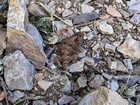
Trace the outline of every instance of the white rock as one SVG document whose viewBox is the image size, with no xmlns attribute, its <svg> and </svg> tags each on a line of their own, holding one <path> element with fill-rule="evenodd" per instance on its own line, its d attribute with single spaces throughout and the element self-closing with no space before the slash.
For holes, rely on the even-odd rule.
<svg viewBox="0 0 140 105">
<path fill-rule="evenodd" d="M 70 8 L 72 5 L 73 4 L 69 1 L 66 1 L 65 6 L 65 8 Z"/>
<path fill-rule="evenodd" d="M 134 26 L 130 23 L 121 23 L 122 26 L 124 30 L 128 30 L 132 28 Z"/>
<path fill-rule="evenodd" d="M 128 35 L 125 40 L 123 44 L 118 47 L 117 50 L 121 53 L 125 55 L 127 55 L 131 58 L 136 60 L 139 59 L 140 59 L 140 41 L 137 41 L 133 39 L 130 35 Z"/>
<path fill-rule="evenodd" d="M 124 59 L 124 63 L 127 68 L 127 69 L 132 70 L 133 68 L 131 59 Z"/>
<path fill-rule="evenodd" d="M 112 26 L 106 23 L 102 23 L 104 22 L 100 23 L 99 27 L 98 25 L 98 30 L 103 34 L 114 34 L 114 30 L 113 30 Z"/>
<path fill-rule="evenodd" d="M 131 22 L 137 25 L 139 25 L 140 21 L 140 15 L 138 14 L 134 14 L 130 20 Z"/>
<path fill-rule="evenodd" d="M 84 68 L 84 60 L 82 59 L 83 60 L 76 62 L 78 63 L 73 64 L 68 67 L 70 73 L 71 72 L 73 73 L 78 72 L 82 72 Z"/>
<path fill-rule="evenodd" d="M 54 83 L 48 81 L 42 80 L 41 80 L 39 81 L 38 82 L 39 87 L 45 91 Z"/>
<path fill-rule="evenodd" d="M 98 43 L 91 49 L 94 51 L 96 51 L 99 47 L 100 49 L 100 44 Z"/>
<path fill-rule="evenodd" d="M 114 80 L 112 80 L 110 86 L 111 84 L 111 88 L 113 91 L 117 91 L 119 89 L 119 85 L 118 81 Z"/>
<path fill-rule="evenodd" d="M 74 13 L 70 10 L 69 9 L 65 9 L 63 13 L 62 14 L 63 17 L 66 17 Z"/>
<path fill-rule="evenodd" d="M 111 61 L 109 64 L 109 68 L 112 69 L 116 69 L 117 67 L 117 62 L 115 61 Z"/>
<path fill-rule="evenodd" d="M 81 3 L 81 12 L 84 13 L 89 13 L 94 11 L 94 8 L 93 7 L 88 5 L 88 4 L 83 3 L 82 5 Z"/>
<path fill-rule="evenodd" d="M 109 51 L 110 52 L 115 52 L 116 47 L 112 45 L 107 43 L 106 45 L 105 43 L 105 50 Z"/>
<path fill-rule="evenodd" d="M 130 10 L 135 10 L 139 12 L 140 12 L 140 1 L 138 0 L 136 1 L 127 1 L 127 5 L 128 5 Z"/>
<path fill-rule="evenodd" d="M 122 98 L 117 92 L 112 91 L 112 90 L 105 87 L 100 87 L 96 89 L 96 90 L 89 93 L 84 97 L 82 98 L 78 104 L 79 105 L 129 105 L 128 101 L 127 100 Z"/>
<path fill-rule="evenodd" d="M 89 27 L 87 26 L 81 28 L 81 32 L 90 32 L 91 31 Z"/>
</svg>

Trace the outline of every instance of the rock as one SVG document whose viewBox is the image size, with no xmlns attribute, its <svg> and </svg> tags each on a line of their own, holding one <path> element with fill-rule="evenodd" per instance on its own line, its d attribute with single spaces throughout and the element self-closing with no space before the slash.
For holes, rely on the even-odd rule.
<svg viewBox="0 0 140 105">
<path fill-rule="evenodd" d="M 139 0 L 135 0 L 137 1 L 127 1 L 127 4 L 130 10 L 134 10 L 140 12 L 140 4 Z"/>
<path fill-rule="evenodd" d="M 70 94 L 72 89 L 72 86 L 71 81 L 67 80 L 65 85 L 63 89 L 61 90 L 64 91 L 66 93 Z"/>
<path fill-rule="evenodd" d="M 8 95 L 8 100 L 13 103 L 17 101 L 19 99 L 25 96 L 25 94 L 24 93 L 19 91 L 20 90 L 15 90 L 17 91 L 12 92 L 12 95 Z"/>
<path fill-rule="evenodd" d="M 63 17 L 66 17 L 73 14 L 73 12 L 71 10 L 67 9 L 66 8 L 62 14 Z"/>
<path fill-rule="evenodd" d="M 42 100 L 35 100 L 37 101 L 33 101 L 33 105 L 46 105 L 46 103 Z"/>
<path fill-rule="evenodd" d="M 64 105 L 74 101 L 75 99 L 73 97 L 65 95 L 62 96 L 64 97 L 62 97 L 58 100 L 58 104 L 60 105 Z"/>
<path fill-rule="evenodd" d="M 128 35 L 123 43 L 124 44 L 122 44 L 117 48 L 117 52 L 118 51 L 124 55 L 126 56 L 127 55 L 131 58 L 135 60 L 140 59 L 140 49 L 139 45 L 140 47 L 140 42 L 135 40 L 129 35 Z"/>
<path fill-rule="evenodd" d="M 79 54 L 80 59 L 81 58 L 86 56 L 87 50 L 87 49 L 82 48 L 80 53 Z"/>
<path fill-rule="evenodd" d="M 94 8 L 93 7 L 88 5 L 88 4 L 83 3 L 82 5 L 81 3 L 81 12 L 84 13 L 90 13 L 94 11 Z"/>
<path fill-rule="evenodd" d="M 108 68 L 110 68 L 110 69 L 122 72 L 128 73 L 128 70 L 121 61 L 117 60 L 111 61 L 112 60 L 108 60 Z"/>
<path fill-rule="evenodd" d="M 0 29 L 0 57 L 2 55 L 4 50 L 6 47 L 6 30 L 4 29 Z"/>
<path fill-rule="evenodd" d="M 134 14 L 130 20 L 133 24 L 139 25 L 140 21 L 140 15 L 136 14 Z"/>
<path fill-rule="evenodd" d="M 110 80 L 112 79 L 113 75 L 110 75 L 106 73 L 102 73 L 102 76 L 107 79 Z"/>
<path fill-rule="evenodd" d="M 69 1 L 65 1 L 67 2 L 64 4 L 65 8 L 70 8 L 72 5 L 73 4 Z"/>
<path fill-rule="evenodd" d="M 105 43 L 105 50 L 109 51 L 110 52 L 115 52 L 116 47 L 112 45 L 107 43 L 106 45 Z"/>
<path fill-rule="evenodd" d="M 106 14 L 107 15 L 100 15 L 100 19 L 102 20 L 106 20 L 110 18 L 110 15 Z"/>
<path fill-rule="evenodd" d="M 48 81 L 42 80 L 38 81 L 38 83 L 39 87 L 45 91 L 50 87 L 51 87 L 53 83 Z"/>
<path fill-rule="evenodd" d="M 128 68 L 126 69 L 133 70 L 133 66 L 132 65 L 131 59 L 125 59 L 123 60 L 125 65 L 125 66 Z"/>
<path fill-rule="evenodd" d="M 37 17 L 37 16 L 41 16 L 39 17 L 44 16 L 46 15 L 42 8 L 40 8 L 40 6 L 36 4 L 35 0 L 32 0 L 29 5 L 28 8 L 28 12 L 33 15 Z"/>
<path fill-rule="evenodd" d="M 114 30 L 113 30 L 112 26 L 106 23 L 103 23 L 103 22 L 99 24 L 98 29 L 102 34 L 114 34 Z"/>
<path fill-rule="evenodd" d="M 78 63 L 73 64 L 68 67 L 69 72 L 74 73 L 78 72 L 82 72 L 84 69 L 84 60 L 82 59 L 83 60 L 76 62 Z"/>
<path fill-rule="evenodd" d="M 98 89 L 89 93 L 84 97 L 83 97 L 79 103 L 77 104 L 80 105 L 129 105 L 129 104 L 126 99 L 123 99 L 118 93 L 111 90 L 105 87 L 99 87 Z M 114 98 L 115 96 L 115 100 Z"/>
<path fill-rule="evenodd" d="M 126 18 L 128 18 L 130 16 L 129 12 L 126 11 L 122 9 L 117 10 Z"/>
<path fill-rule="evenodd" d="M 105 3 L 105 0 L 96 0 L 96 2 L 103 4 Z"/>
<path fill-rule="evenodd" d="M 4 57 L 3 60 L 3 65 L 5 66 L 4 69 L 4 77 L 7 85 L 10 90 L 16 90 L 14 89 L 25 90 L 31 90 L 33 87 L 33 82 L 34 70 L 34 66 L 31 64 L 30 63 L 25 57 L 22 53 L 22 52 L 18 50 L 16 51 L 12 54 L 10 54 Z"/>
<path fill-rule="evenodd" d="M 134 26 L 130 23 L 121 23 L 122 26 L 124 30 L 128 30 L 132 28 Z"/>
<path fill-rule="evenodd" d="M 87 26 L 81 28 L 81 32 L 90 32 L 91 31 L 89 27 Z"/>
<path fill-rule="evenodd" d="M 111 90 L 116 91 L 118 91 L 119 87 L 119 84 L 117 80 L 113 80 L 112 78 L 110 85 L 111 85 Z"/>
<path fill-rule="evenodd" d="M 95 51 L 99 48 L 100 48 L 100 44 L 98 43 L 92 47 L 92 50 Z"/>
<path fill-rule="evenodd" d="M 139 105 L 140 101 L 140 95 L 137 95 L 136 105 Z"/>
<path fill-rule="evenodd" d="M 35 79 L 39 81 L 45 78 L 44 74 L 42 73 L 36 73 L 34 77 Z"/>
<path fill-rule="evenodd" d="M 21 50 L 26 57 L 32 62 L 37 69 L 42 69 L 44 67 L 45 63 L 45 54 L 43 50 L 43 40 L 41 36 L 36 28 L 36 27 L 29 23 L 28 17 L 28 13 L 26 7 L 26 1 L 16 0 L 11 0 L 9 3 L 8 17 L 7 22 L 7 52 L 12 52 L 18 49 L 19 50 Z"/>
<path fill-rule="evenodd" d="M 95 63 L 94 59 L 89 57 L 85 57 L 84 60 L 85 64 L 89 66 L 93 66 Z"/>
<path fill-rule="evenodd" d="M 110 5 L 107 9 L 107 13 L 108 13 L 113 16 L 116 17 L 122 17 L 122 16 L 114 7 Z"/>
<path fill-rule="evenodd" d="M 91 21 L 98 18 L 99 16 L 97 12 L 93 12 L 89 13 L 83 13 L 74 17 L 73 22 L 73 24 L 78 24 Z"/>
<path fill-rule="evenodd" d="M 140 73 L 140 66 L 138 65 L 133 67 L 133 71 L 132 74 L 134 74 L 139 75 Z"/>
<path fill-rule="evenodd" d="M 79 77 L 77 81 L 79 88 L 83 88 L 87 86 L 87 78 L 86 77 L 82 75 L 83 76 Z"/>
<path fill-rule="evenodd" d="M 97 88 L 102 85 L 102 83 L 106 80 L 102 77 L 104 76 L 98 75 L 97 75 L 87 84 L 92 88 Z"/>
</svg>

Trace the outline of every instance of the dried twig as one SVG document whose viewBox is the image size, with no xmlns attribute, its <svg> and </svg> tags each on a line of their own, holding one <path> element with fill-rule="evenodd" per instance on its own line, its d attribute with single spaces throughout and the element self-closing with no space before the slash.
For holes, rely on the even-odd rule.
<svg viewBox="0 0 140 105">
<path fill-rule="evenodd" d="M 43 7 L 48 13 L 61 21 L 66 24 L 70 26 L 72 25 L 70 24 L 69 24 L 64 20 L 60 17 L 53 13 L 49 13 L 51 12 L 47 10 L 49 9 L 46 8 L 46 4 L 44 2 L 44 4 L 40 2 L 39 1 L 39 5 Z"/>
<path fill-rule="evenodd" d="M 88 25 L 92 24 L 94 22 L 90 21 L 92 22 L 81 23 L 83 24 L 74 25 L 75 28 Z"/>
<path fill-rule="evenodd" d="M 18 104 L 27 100 L 40 100 L 45 98 L 42 96 L 38 96 L 32 97 L 34 96 L 30 97 L 28 96 L 26 97 L 25 97 L 21 99 L 19 99 L 16 103 L 15 101 L 14 105 L 20 105 Z"/>
</svg>

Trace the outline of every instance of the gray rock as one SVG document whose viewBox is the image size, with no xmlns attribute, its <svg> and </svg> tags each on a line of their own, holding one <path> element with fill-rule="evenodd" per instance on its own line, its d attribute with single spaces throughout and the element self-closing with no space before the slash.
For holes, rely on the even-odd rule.
<svg viewBox="0 0 140 105">
<path fill-rule="evenodd" d="M 66 17 L 73 14 L 73 12 L 69 9 L 65 9 L 62 14 L 63 17 Z"/>
<path fill-rule="evenodd" d="M 134 66 L 132 74 L 134 74 L 139 75 L 140 73 L 140 65 L 136 65 L 138 66 Z"/>
<path fill-rule="evenodd" d="M 35 100 L 37 101 L 33 101 L 33 105 L 46 105 L 46 103 L 42 100 Z"/>
<path fill-rule="evenodd" d="M 12 95 L 8 95 L 8 100 L 12 102 L 13 103 L 17 101 L 19 99 L 25 96 L 25 94 L 24 93 L 19 91 L 20 90 L 15 90 L 17 91 L 12 92 Z"/>
<path fill-rule="evenodd" d="M 7 22 L 7 52 L 10 53 L 15 51 L 16 50 L 21 50 L 25 56 L 29 59 L 30 59 L 31 63 L 34 64 L 35 68 L 40 69 L 42 69 L 44 67 L 45 63 L 45 54 L 43 50 L 43 42 L 42 38 L 40 34 L 36 28 L 36 27 L 29 23 L 28 16 L 28 12 L 26 7 L 27 1 L 22 0 L 16 0 L 12 1 L 9 1 L 8 17 Z"/>
<path fill-rule="evenodd" d="M 94 8 L 91 6 L 85 3 L 82 3 L 81 6 L 81 12 L 84 13 L 90 13 L 94 11 Z"/>
<path fill-rule="evenodd" d="M 70 94 L 72 89 L 72 86 L 71 81 L 67 80 L 65 85 L 63 89 L 61 90 L 68 94 Z"/>
<path fill-rule="evenodd" d="M 74 24 L 78 24 L 91 21 L 98 18 L 99 16 L 97 12 L 93 12 L 89 13 L 85 13 L 78 15 L 75 17 L 74 16 L 73 23 Z"/>
<path fill-rule="evenodd" d="M 132 70 L 133 68 L 132 62 L 131 59 L 125 59 L 123 60 L 125 65 L 127 68 L 127 69 Z"/>
<path fill-rule="evenodd" d="M 0 57 L 2 55 L 4 50 L 6 47 L 6 30 L 4 29 L 0 29 Z"/>
<path fill-rule="evenodd" d="M 110 87 L 113 91 L 117 91 L 119 88 L 119 84 L 117 80 L 111 80 L 110 86 L 112 87 Z"/>
<path fill-rule="evenodd" d="M 122 26 L 124 30 L 128 30 L 132 28 L 134 26 L 130 23 L 121 23 Z"/>
<path fill-rule="evenodd" d="M 94 91 L 93 91 L 89 93 L 85 96 L 79 101 L 78 105 L 129 105 L 128 101 L 127 100 L 122 98 L 117 92 L 112 91 L 112 90 L 105 87 L 99 87 L 99 88 Z"/>
<path fill-rule="evenodd" d="M 34 71 L 34 67 L 25 57 L 22 53 L 22 52 L 18 50 L 16 51 L 12 54 L 10 54 L 4 57 L 3 60 L 3 65 L 5 66 L 4 69 L 4 77 L 7 85 L 10 90 L 16 90 L 14 89 L 25 90 L 31 90 L 33 87 L 33 83 Z"/>
<path fill-rule="evenodd" d="M 64 105 L 69 103 L 75 100 L 73 97 L 65 95 L 62 96 L 64 97 L 62 97 L 58 100 L 58 104 L 60 105 Z"/>
<path fill-rule="evenodd" d="M 140 103 L 140 95 L 137 95 L 136 105 L 139 105 Z"/>
<path fill-rule="evenodd" d="M 78 72 L 82 72 L 84 68 L 84 60 L 82 59 L 83 60 L 76 62 L 78 63 L 73 64 L 68 67 L 69 71 L 69 72 L 74 73 Z"/>
<path fill-rule="evenodd" d="M 38 81 L 38 83 L 39 87 L 45 91 L 50 87 L 51 87 L 53 83 L 49 81 L 42 80 Z"/>
<path fill-rule="evenodd" d="M 134 14 L 130 20 L 133 24 L 139 25 L 140 21 L 140 15 L 136 14 Z"/>
<path fill-rule="evenodd" d="M 130 16 L 129 12 L 126 11 L 122 9 L 117 10 L 126 18 L 128 18 Z"/>
<path fill-rule="evenodd" d="M 83 76 L 79 77 L 77 81 L 79 88 L 83 88 L 87 86 L 87 78 L 86 77 L 82 75 Z"/>
<path fill-rule="evenodd" d="M 102 83 L 106 80 L 102 77 L 104 76 L 98 75 L 97 75 L 87 84 L 92 88 L 97 88 L 102 85 Z"/>
<path fill-rule="evenodd" d="M 111 80 L 113 76 L 114 75 L 110 75 L 106 73 L 102 73 L 103 77 L 109 80 Z"/>
<path fill-rule="evenodd" d="M 128 5 L 130 10 L 134 10 L 140 12 L 140 1 L 138 0 L 134 1 L 128 1 L 127 4 Z"/>
<path fill-rule="evenodd" d="M 110 52 L 115 52 L 116 47 L 112 45 L 107 43 L 106 45 L 105 43 L 105 50 L 109 51 Z"/>
</svg>

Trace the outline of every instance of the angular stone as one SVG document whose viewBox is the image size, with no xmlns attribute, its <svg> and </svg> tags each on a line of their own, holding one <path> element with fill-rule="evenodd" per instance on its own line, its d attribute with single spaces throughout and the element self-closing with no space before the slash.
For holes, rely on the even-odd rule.
<svg viewBox="0 0 140 105">
<path fill-rule="evenodd" d="M 125 65 L 127 68 L 127 69 L 132 70 L 133 68 L 132 62 L 131 59 L 125 59 L 123 60 Z"/>
<path fill-rule="evenodd" d="M 130 23 L 121 23 L 122 26 L 124 30 L 128 30 L 132 28 L 134 26 Z"/>
<path fill-rule="evenodd" d="M 75 18 L 74 16 L 73 23 L 74 24 L 78 24 L 91 21 L 98 18 L 99 16 L 97 12 L 92 12 L 90 13 L 83 13 L 79 15 L 78 14 Z"/>
<path fill-rule="evenodd" d="M 33 84 L 34 70 L 34 66 L 31 64 L 30 63 L 25 57 L 22 53 L 22 52 L 18 50 L 16 51 L 12 54 L 10 54 L 4 57 L 3 60 L 3 65 L 5 66 L 4 69 L 4 77 L 7 85 L 10 90 L 16 90 L 14 89 L 25 90 L 31 90 L 33 88 Z"/>
<path fill-rule="evenodd" d="M 74 73 L 78 72 L 82 72 L 84 68 L 84 60 L 80 60 L 82 61 L 78 61 L 77 63 L 73 64 L 68 67 L 69 71 L 69 72 Z"/>
<path fill-rule="evenodd" d="M 8 95 L 8 100 L 13 103 L 17 101 L 19 99 L 25 96 L 25 94 L 24 93 L 19 91 L 20 90 L 17 90 L 13 92 L 12 95 Z"/>
<path fill-rule="evenodd" d="M 77 81 L 79 88 L 83 88 L 87 86 L 87 78 L 84 76 L 80 76 L 82 77 L 79 77 Z"/>
<path fill-rule="evenodd" d="M 140 59 L 140 41 L 137 41 L 133 39 L 130 35 L 128 35 L 125 40 L 123 44 L 120 45 L 117 49 L 119 52 L 126 56 L 127 55 L 131 58 L 135 60 L 136 60 Z"/>
<path fill-rule="evenodd" d="M 64 4 L 65 8 L 70 8 L 72 5 L 73 4 L 69 1 L 65 1 L 67 2 Z"/>
<path fill-rule="evenodd" d="M 90 13 L 94 11 L 94 8 L 91 6 L 87 4 L 83 3 L 82 5 L 81 3 L 81 12 L 84 13 Z"/>
<path fill-rule="evenodd" d="M 140 73 L 140 65 L 135 66 L 133 67 L 133 71 L 132 74 L 134 74 L 139 75 Z"/>
<path fill-rule="evenodd" d="M 7 52 L 12 52 L 18 49 L 19 50 L 21 50 L 26 57 L 33 63 L 36 68 L 41 69 L 44 67 L 45 63 L 45 54 L 43 50 L 43 40 L 41 36 L 36 28 L 36 27 L 29 23 L 28 17 L 28 13 L 26 7 L 26 1 L 16 0 L 10 0 L 9 5 L 8 17 L 7 24 Z"/>
<path fill-rule="evenodd" d="M 122 16 L 114 7 L 110 5 L 107 9 L 107 12 L 111 15 L 115 17 L 122 17 Z"/>
<path fill-rule="evenodd" d="M 33 105 L 46 105 L 45 101 L 41 100 L 35 100 L 37 101 L 33 101 Z"/>
<path fill-rule="evenodd" d="M 52 86 L 53 83 L 48 81 L 42 80 L 38 81 L 38 83 L 39 87 L 45 91 L 51 86 Z"/>
<path fill-rule="evenodd" d="M 102 23 L 104 22 L 100 23 L 99 27 L 98 25 L 98 30 L 103 34 L 114 34 L 114 30 L 113 30 L 112 26 L 106 23 Z"/>
<path fill-rule="evenodd" d="M 63 17 L 66 17 L 73 14 L 73 12 L 71 10 L 67 9 L 66 8 L 62 14 Z"/>
<path fill-rule="evenodd" d="M 74 101 L 75 99 L 73 97 L 65 95 L 62 96 L 64 97 L 62 97 L 58 100 L 58 104 L 60 105 L 64 105 Z"/>
<path fill-rule="evenodd" d="M 6 30 L 4 29 L 0 29 L 0 57 L 2 55 L 4 50 L 6 47 Z"/>
<path fill-rule="evenodd" d="M 102 85 L 102 83 L 106 80 L 102 77 L 104 76 L 98 75 L 97 75 L 87 84 L 92 88 L 97 88 Z"/>
<path fill-rule="evenodd" d="M 64 91 L 65 93 L 69 93 L 67 94 L 71 93 L 72 89 L 72 86 L 71 81 L 67 80 L 65 85 L 63 89 L 61 90 Z"/>
<path fill-rule="evenodd" d="M 105 50 L 109 51 L 110 52 L 115 52 L 116 47 L 112 45 L 107 43 L 106 45 L 105 43 Z"/>
<path fill-rule="evenodd" d="M 140 12 L 140 1 L 138 0 L 134 0 L 136 1 L 127 1 L 127 4 L 130 10 L 134 10 Z"/>
<path fill-rule="evenodd" d="M 136 14 L 134 14 L 130 20 L 133 24 L 139 25 L 140 21 L 140 15 Z"/>
<path fill-rule="evenodd" d="M 129 105 L 128 101 L 127 100 L 122 98 L 118 93 L 111 90 L 105 87 L 99 87 L 98 89 L 92 92 L 91 92 L 82 98 L 80 102 L 79 101 L 78 105 Z"/>
<path fill-rule="evenodd" d="M 119 89 L 119 84 L 117 80 L 113 80 L 112 78 L 110 85 L 111 85 L 110 88 L 111 86 L 111 90 L 116 91 Z"/>
</svg>

